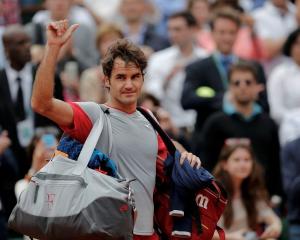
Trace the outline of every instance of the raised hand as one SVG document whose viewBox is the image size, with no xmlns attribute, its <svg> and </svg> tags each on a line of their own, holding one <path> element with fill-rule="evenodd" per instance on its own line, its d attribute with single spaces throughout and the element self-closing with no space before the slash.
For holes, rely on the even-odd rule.
<svg viewBox="0 0 300 240">
<path fill-rule="evenodd" d="M 70 26 L 69 25 L 68 20 L 60 20 L 62 21 L 51 22 L 47 27 L 47 44 L 51 45 L 55 45 L 59 47 L 63 46 L 71 37 L 73 33 L 79 26 L 79 24 L 74 24 Z"/>
</svg>

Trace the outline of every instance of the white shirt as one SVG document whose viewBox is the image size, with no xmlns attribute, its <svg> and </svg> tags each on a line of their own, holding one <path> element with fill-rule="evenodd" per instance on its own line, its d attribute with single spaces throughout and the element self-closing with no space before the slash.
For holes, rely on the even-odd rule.
<svg viewBox="0 0 300 240">
<path fill-rule="evenodd" d="M 246 231 L 251 231 L 250 227 L 247 221 L 247 212 L 241 198 L 233 198 L 232 201 L 233 218 L 231 226 L 227 229 L 225 228 L 224 223 L 224 218 L 222 215 L 217 224 L 223 228 L 224 228 L 225 232 L 231 233 L 237 231 L 241 230 Z M 273 211 L 267 204 L 266 202 L 262 200 L 258 200 L 256 203 L 257 217 L 257 222 L 260 223 L 267 223 L 267 222 L 270 217 L 273 218 L 277 218 L 279 222 L 278 218 Z"/>
<path fill-rule="evenodd" d="M 8 80 L 9 87 L 11 96 L 12 97 L 12 101 L 15 102 L 17 97 L 18 86 L 17 77 L 21 77 L 21 85 L 23 92 L 24 102 L 24 106 L 27 114 L 30 107 L 31 96 L 33 80 L 32 71 L 32 65 L 29 63 L 26 64 L 20 72 L 19 70 L 19 72 L 12 68 L 11 67 L 8 62 L 5 68 Z"/>
<path fill-rule="evenodd" d="M 98 52 L 96 48 L 95 37 L 96 39 L 96 24 L 95 22 L 86 9 L 78 6 L 72 6 L 68 17 L 70 24 L 76 23 L 80 24 L 79 28 L 73 33 L 73 38 L 72 44 L 75 56 L 79 61 L 83 64 L 84 68 L 92 67 L 97 64 Z M 42 10 L 37 12 L 34 16 L 32 20 L 33 23 L 38 23 L 45 26 L 52 21 L 50 13 L 48 10 Z M 29 31 L 33 39 L 37 38 L 36 37 L 36 32 L 33 24 L 29 24 Z M 47 32 L 43 31 L 44 39 L 46 39 L 46 33 Z"/>
<path fill-rule="evenodd" d="M 19 77 L 21 78 L 21 84 L 23 95 L 24 106 L 26 117 L 23 121 L 19 121 L 16 126 L 17 130 L 18 138 L 21 146 L 26 147 L 30 144 L 34 133 L 34 123 L 33 116 L 31 108 L 31 96 L 33 80 L 32 71 L 32 67 L 30 63 L 27 63 L 21 71 L 17 71 L 11 68 L 11 67 L 8 63 L 5 68 L 8 80 L 9 88 L 13 103 L 16 101 L 18 88 L 19 85 L 16 79 Z"/>
<path fill-rule="evenodd" d="M 86 25 L 88 27 L 92 30 L 95 30 L 96 28 L 96 24 L 94 20 L 90 14 L 85 8 L 74 5 L 74 6 L 71 7 L 69 16 L 69 20 L 72 22 Z M 33 17 L 31 22 L 45 24 L 50 22 L 51 20 L 50 11 L 48 10 L 39 10 Z"/>
<path fill-rule="evenodd" d="M 288 2 L 288 11 L 283 15 L 280 10 L 280 9 L 276 7 L 272 4 L 271 0 L 268 0 L 264 5 L 264 6 L 253 12 L 253 17 L 255 21 L 255 25 L 254 28 L 256 33 L 260 39 L 267 40 L 281 40 L 286 38 L 291 32 L 297 28 L 296 13 L 296 9 L 293 3 Z M 268 76 L 275 67 L 283 62 L 283 57 L 280 55 L 271 59 L 265 60 L 263 63 L 265 71 Z"/>
<path fill-rule="evenodd" d="M 176 46 L 172 46 L 168 48 L 155 53 L 150 57 L 149 62 L 148 68 L 146 72 L 145 91 L 151 93 L 161 101 L 162 107 L 170 113 L 171 119 L 175 126 L 180 127 L 193 127 L 195 122 L 196 112 L 192 110 L 183 110 L 180 99 L 182 94 L 182 90 L 185 78 L 185 73 L 184 69 L 186 65 L 200 58 L 203 58 L 207 56 L 207 53 L 202 49 L 195 47 L 193 52 L 191 56 L 187 57 L 182 56 L 180 49 Z M 183 66 L 182 70 L 181 70 L 170 79 L 168 87 L 164 89 L 165 80 L 169 74 L 176 65 L 181 65 Z"/>
<path fill-rule="evenodd" d="M 118 13 L 121 1 L 122 0 L 109 0 L 109 5 L 107 0 L 85 0 L 84 2 L 91 8 L 93 9 L 94 13 L 101 17 L 105 21 L 112 21 Z"/>
<path fill-rule="evenodd" d="M 264 6 L 258 9 L 253 12 L 253 16 L 255 21 L 255 31 L 258 36 L 263 39 L 271 39 L 275 40 L 280 39 L 287 37 L 290 32 L 297 28 L 296 15 L 296 9 L 293 3 L 288 2 L 288 11 L 283 15 L 279 8 L 275 7 L 271 2 L 272 1 L 267 1 Z"/>
<path fill-rule="evenodd" d="M 5 65 L 6 60 L 5 55 L 4 47 L 3 45 L 2 36 L 5 29 L 5 27 L 4 26 L 0 26 L 0 40 L 1 38 L 0 45 L 0 68 L 3 68 Z"/>
<path fill-rule="evenodd" d="M 271 74 L 269 80 L 267 84 L 268 98 L 270 106 L 270 112 L 273 119 L 279 124 L 281 123 L 285 115 L 286 115 L 290 112 L 300 108 L 300 66 L 296 64 L 293 60 L 289 59 L 285 59 L 284 63 L 281 64 L 276 67 Z"/>
<path fill-rule="evenodd" d="M 279 138 L 281 146 L 283 146 L 287 143 L 291 141 L 295 140 L 300 137 L 300 106 L 299 108 L 294 110 L 294 111 L 289 112 L 283 119 L 282 123 L 279 130 Z"/>
</svg>

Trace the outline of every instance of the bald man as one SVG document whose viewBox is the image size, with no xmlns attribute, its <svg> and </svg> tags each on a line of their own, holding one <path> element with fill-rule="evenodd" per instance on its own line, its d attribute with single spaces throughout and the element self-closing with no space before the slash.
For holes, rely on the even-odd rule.
<svg viewBox="0 0 300 240">
<path fill-rule="evenodd" d="M 12 142 L 12 148 L 18 160 L 18 166 L 20 173 L 19 177 L 23 177 L 27 171 L 31 160 L 26 156 L 25 148 L 30 144 L 36 127 L 49 126 L 53 126 L 54 124 L 46 118 L 36 114 L 31 110 L 30 101 L 32 89 L 36 68 L 31 62 L 30 48 L 31 46 L 29 35 L 25 31 L 21 25 L 11 25 L 4 31 L 2 39 L 3 41 L 5 54 L 7 62 L 4 68 L 0 70 L 0 124 L 2 128 L 7 130 Z M 62 87 L 60 79 L 56 76 L 56 84 L 55 95 L 62 100 Z"/>
</svg>

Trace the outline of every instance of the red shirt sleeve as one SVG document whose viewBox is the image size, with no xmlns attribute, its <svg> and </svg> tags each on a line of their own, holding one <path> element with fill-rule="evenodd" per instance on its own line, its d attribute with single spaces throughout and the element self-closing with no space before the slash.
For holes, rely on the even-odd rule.
<svg viewBox="0 0 300 240">
<path fill-rule="evenodd" d="M 166 159 L 168 151 L 167 150 L 166 146 L 163 141 L 159 134 L 157 134 L 158 144 L 158 156 L 162 159 Z"/>
<path fill-rule="evenodd" d="M 66 134 L 77 140 L 82 143 L 84 143 L 90 132 L 93 126 L 91 119 L 89 117 L 82 109 L 79 105 L 73 102 L 69 102 L 69 103 L 73 110 L 73 114 L 74 118 L 72 127 L 60 126 L 60 127 Z"/>
</svg>

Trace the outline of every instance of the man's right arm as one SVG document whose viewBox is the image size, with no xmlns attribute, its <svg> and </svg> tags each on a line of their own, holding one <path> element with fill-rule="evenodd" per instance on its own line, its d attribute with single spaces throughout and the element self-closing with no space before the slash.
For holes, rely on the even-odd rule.
<svg viewBox="0 0 300 240">
<path fill-rule="evenodd" d="M 56 123 L 60 126 L 71 127 L 73 123 L 73 111 L 71 106 L 67 103 L 63 101 L 53 98 L 54 86 L 54 80 L 55 70 L 59 52 L 62 47 L 70 38 L 73 32 L 77 29 L 78 25 L 73 25 L 68 28 L 68 22 L 66 20 L 50 23 L 47 28 L 47 41 L 45 54 L 42 61 L 36 74 L 36 78 L 34 84 L 31 102 L 32 107 L 34 111 L 50 119 Z"/>
</svg>

